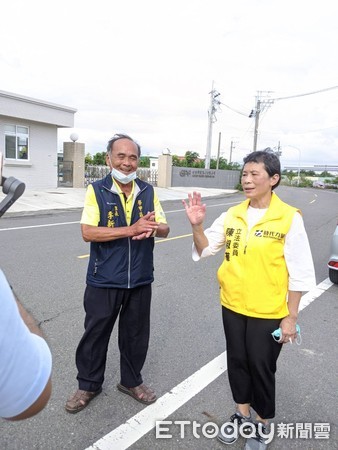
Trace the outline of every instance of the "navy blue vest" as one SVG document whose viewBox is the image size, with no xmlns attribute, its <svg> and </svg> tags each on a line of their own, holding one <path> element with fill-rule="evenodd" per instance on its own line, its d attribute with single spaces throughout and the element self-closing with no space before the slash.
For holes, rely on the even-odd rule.
<svg viewBox="0 0 338 450">
<path fill-rule="evenodd" d="M 153 259 L 154 237 L 138 241 L 131 238 L 120 238 L 107 242 L 91 242 L 91 248 L 87 274 L 87 284 L 98 288 L 131 288 L 153 283 Z M 100 212 L 100 221 L 98 226 L 119 227 L 128 226 L 119 194 L 115 193 L 110 190 L 112 186 L 112 178 L 110 173 L 107 177 L 92 184 Z M 146 213 L 154 210 L 154 191 L 153 186 L 136 178 L 135 182 L 140 189 L 134 202 L 131 218 L 131 225 L 138 221 Z"/>
</svg>

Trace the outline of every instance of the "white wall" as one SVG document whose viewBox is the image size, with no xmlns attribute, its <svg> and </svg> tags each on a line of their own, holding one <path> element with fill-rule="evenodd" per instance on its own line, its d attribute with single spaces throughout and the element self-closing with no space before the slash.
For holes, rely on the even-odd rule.
<svg viewBox="0 0 338 450">
<path fill-rule="evenodd" d="M 3 176 L 7 177 L 12 176 L 21 180 L 26 184 L 26 189 L 49 189 L 57 187 L 57 129 L 56 125 L 48 125 L 40 123 L 32 122 L 0 116 L 0 151 L 4 153 L 4 133 L 3 124 L 11 124 L 29 126 L 29 159 L 20 161 L 6 160 L 4 158 Z"/>
<path fill-rule="evenodd" d="M 28 189 L 52 189 L 57 187 L 57 133 L 58 127 L 74 127 L 74 116 L 76 109 L 39 100 L 0 90 L 0 152 L 5 153 L 4 124 L 21 125 L 29 127 L 29 160 L 4 160 L 3 176 L 7 177 L 13 176 L 23 181 Z"/>
<path fill-rule="evenodd" d="M 0 90 L 0 115 L 9 116 L 15 118 L 32 121 L 56 125 L 60 127 L 74 127 L 74 116 L 76 109 L 65 106 L 39 100 Z"/>
</svg>

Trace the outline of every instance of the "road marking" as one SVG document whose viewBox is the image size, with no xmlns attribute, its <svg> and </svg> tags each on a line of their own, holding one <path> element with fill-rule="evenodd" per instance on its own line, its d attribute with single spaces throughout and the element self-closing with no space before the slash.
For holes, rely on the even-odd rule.
<svg viewBox="0 0 338 450">
<path fill-rule="evenodd" d="M 192 233 L 189 234 L 181 235 L 169 238 L 155 240 L 155 244 L 160 244 L 158 243 L 166 242 L 183 238 L 190 237 L 192 236 Z M 235 204 L 241 203 L 239 202 L 233 202 L 231 203 L 224 203 L 213 205 L 209 205 L 208 208 L 213 207 L 225 206 Z M 165 214 L 172 213 L 181 212 L 186 210 L 184 208 L 179 210 L 174 210 L 165 212 Z M 81 259 L 89 258 L 90 255 L 88 254 L 84 254 L 86 255 L 81 255 L 76 258 Z"/>
<path fill-rule="evenodd" d="M 124 450 L 128 448 L 154 428 L 156 420 L 163 420 L 172 414 L 227 370 L 226 357 L 226 351 L 218 356 L 160 398 L 154 404 L 150 405 L 109 433 L 90 446 L 85 450 Z M 302 297 L 300 305 L 300 310 L 304 309 L 334 284 L 327 278 L 313 289 Z"/>
<path fill-rule="evenodd" d="M 192 233 L 188 234 L 177 236 L 171 238 L 167 238 L 155 240 L 155 244 L 161 243 L 163 242 L 167 242 L 173 240 L 181 239 L 182 238 L 191 237 L 192 235 Z M 89 258 L 90 255 L 88 254 L 83 255 L 77 256 L 78 259 L 82 259 Z"/>
<path fill-rule="evenodd" d="M 72 221 L 70 222 L 56 223 L 44 224 L 27 226 L 23 226 L 7 228 L 0 228 L 0 231 L 9 231 L 26 229 L 30 229 L 47 227 L 60 226 L 72 224 L 78 224 L 81 222 L 79 221 Z M 225 203 L 224 203 L 212 205 L 208 205 L 207 208 L 232 205 L 237 204 L 242 202 L 240 201 L 237 202 Z M 184 208 L 176 210 L 166 211 L 165 210 L 165 214 L 169 214 L 179 212 L 185 211 L 185 209 Z"/>
<path fill-rule="evenodd" d="M 316 197 L 314 200 L 310 201 L 310 204 L 314 203 L 317 199 L 318 195 L 316 194 L 313 195 Z"/>
<path fill-rule="evenodd" d="M 80 221 L 76 221 L 72 222 L 66 222 L 62 223 L 46 224 L 37 225 L 27 226 L 18 227 L 6 228 L 0 229 L 0 231 L 7 231 L 18 230 L 27 229 L 40 228 L 47 227 L 60 226 L 72 224 L 78 224 L 79 222 Z"/>
<path fill-rule="evenodd" d="M 306 293 L 306 294 L 302 296 L 299 308 L 299 312 L 300 311 L 304 309 L 321 295 L 329 288 L 334 284 L 327 278 L 310 291 Z"/>
<path fill-rule="evenodd" d="M 211 205 L 207 205 L 207 209 L 210 208 L 222 206 L 226 206 L 233 205 L 237 204 L 242 203 L 243 200 L 240 200 L 240 201 L 224 203 L 217 204 Z M 181 208 L 181 209 L 166 211 L 164 211 L 166 215 L 167 214 L 179 212 L 185 211 L 185 208 Z"/>
<path fill-rule="evenodd" d="M 126 422 L 99 440 L 86 450 L 121 450 L 126 449 L 154 428 L 156 420 L 163 420 L 196 395 L 209 384 L 221 375 L 226 369 L 226 358 L 225 351 L 213 360 L 204 366 L 159 399 L 154 404 L 150 405 L 141 411 Z"/>
<path fill-rule="evenodd" d="M 159 239 L 160 240 L 155 240 L 155 244 L 161 243 L 163 242 L 167 242 L 173 240 L 181 239 L 182 238 L 191 237 L 192 235 L 192 233 L 189 234 L 181 235 L 169 238 Z"/>
</svg>

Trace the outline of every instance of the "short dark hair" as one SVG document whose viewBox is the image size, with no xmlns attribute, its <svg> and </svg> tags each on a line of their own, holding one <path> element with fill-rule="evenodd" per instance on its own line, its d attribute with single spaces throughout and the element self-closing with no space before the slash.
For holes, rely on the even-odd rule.
<svg viewBox="0 0 338 450">
<path fill-rule="evenodd" d="M 117 141 L 121 139 L 127 139 L 133 142 L 137 147 L 138 153 L 138 157 L 142 156 L 141 155 L 141 149 L 140 145 L 129 136 L 125 134 L 116 134 L 108 141 L 107 148 L 107 153 L 111 152 L 112 148 L 113 148 L 113 144 Z"/>
<path fill-rule="evenodd" d="M 281 168 L 280 161 L 277 155 L 269 148 L 261 151 L 255 151 L 250 153 L 243 159 L 244 165 L 251 162 L 259 163 L 263 163 L 266 171 L 271 178 L 274 174 L 279 174 L 279 179 L 277 183 L 273 187 L 272 185 L 272 190 L 276 188 L 280 184 L 281 178 Z"/>
</svg>

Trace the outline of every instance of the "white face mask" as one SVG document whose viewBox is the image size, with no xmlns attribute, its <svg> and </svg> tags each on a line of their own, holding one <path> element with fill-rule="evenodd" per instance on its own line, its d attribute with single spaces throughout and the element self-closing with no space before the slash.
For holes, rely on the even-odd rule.
<svg viewBox="0 0 338 450">
<path fill-rule="evenodd" d="M 136 179 L 137 175 L 136 176 L 136 171 L 132 172 L 127 175 L 121 172 L 114 168 L 111 171 L 111 173 L 112 177 L 118 181 L 123 184 L 128 184 L 131 182 Z"/>
</svg>

